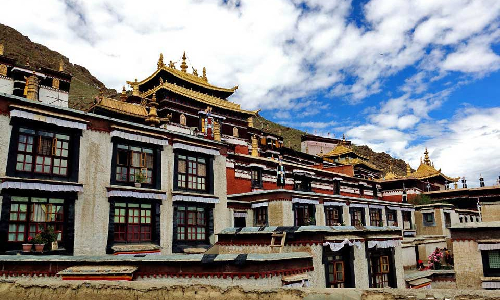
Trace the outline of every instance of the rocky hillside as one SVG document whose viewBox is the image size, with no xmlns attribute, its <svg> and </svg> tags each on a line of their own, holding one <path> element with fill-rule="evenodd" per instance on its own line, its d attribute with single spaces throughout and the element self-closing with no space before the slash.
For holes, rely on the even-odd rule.
<svg viewBox="0 0 500 300">
<path fill-rule="evenodd" d="M 78 109 L 84 109 L 90 105 L 98 94 L 101 88 L 106 96 L 114 96 L 118 93 L 113 89 L 107 89 L 103 83 L 96 78 L 84 67 L 70 62 L 69 58 L 40 44 L 32 42 L 27 36 L 23 36 L 20 32 L 10 27 L 0 24 L 0 43 L 3 43 L 5 47 L 5 55 L 9 57 L 17 60 L 18 64 L 25 65 L 29 62 L 29 65 L 36 68 L 41 67 L 53 68 L 57 70 L 61 59 L 64 61 L 65 71 L 73 75 L 69 98 L 69 106 Z M 283 136 L 285 146 L 293 148 L 295 150 L 300 151 L 301 135 L 305 134 L 305 132 L 278 124 L 259 116 L 255 121 L 255 126 L 276 134 Z M 369 158 L 371 162 L 384 171 L 388 172 L 392 165 L 392 170 L 397 174 L 402 175 L 406 175 L 406 166 L 404 161 L 400 159 L 396 159 L 385 153 L 379 153 L 375 152 L 364 144 L 363 146 L 355 146 L 355 150 L 360 154 Z"/>
<path fill-rule="evenodd" d="M 75 108 L 82 109 L 87 107 L 99 93 L 99 89 L 105 89 L 106 94 L 116 93 L 116 90 L 107 90 L 104 84 L 92 75 L 85 67 L 75 64 L 70 63 L 69 58 L 40 44 L 32 42 L 27 36 L 23 36 L 20 32 L 10 27 L 0 24 L 0 41 L 4 46 L 4 55 L 15 59 L 19 65 L 24 65 L 29 64 L 33 68 L 46 67 L 58 70 L 60 60 L 62 59 L 64 63 L 64 67 L 65 71 L 73 75 L 69 99 L 69 105 Z"/>
</svg>

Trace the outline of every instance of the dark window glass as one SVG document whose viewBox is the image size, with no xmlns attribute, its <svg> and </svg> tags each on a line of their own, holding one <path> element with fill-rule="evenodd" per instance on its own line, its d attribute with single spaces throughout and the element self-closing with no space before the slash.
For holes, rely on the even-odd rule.
<svg viewBox="0 0 500 300">
<path fill-rule="evenodd" d="M 374 288 L 383 288 L 390 287 L 389 278 L 390 269 L 389 260 L 389 256 L 384 255 L 384 256 L 377 257 L 373 259 L 372 260 L 372 267 Z"/>
<path fill-rule="evenodd" d="M 341 255 L 327 255 L 328 267 L 328 278 L 329 284 L 331 288 L 345 288 L 345 268 L 343 259 Z"/>
<path fill-rule="evenodd" d="M 262 170 L 259 168 L 252 168 L 251 171 L 251 178 L 252 188 L 261 188 L 262 186 Z"/>
<path fill-rule="evenodd" d="M 350 208 L 351 222 L 351 226 L 363 226 L 365 225 L 364 210 L 363 208 L 359 208 L 355 207 L 356 208 Z"/>
<path fill-rule="evenodd" d="M 381 209 L 378 209 L 370 208 L 370 225 L 373 226 L 383 226 L 382 216 L 381 211 Z"/>
<path fill-rule="evenodd" d="M 423 225 L 426 226 L 435 226 L 434 217 L 434 213 L 423 213 Z"/>
<path fill-rule="evenodd" d="M 388 226 L 393 226 L 397 227 L 398 226 L 397 219 L 397 211 L 389 209 L 386 209 L 387 223 Z"/>
<path fill-rule="evenodd" d="M 114 227 L 114 238 L 115 242 L 144 242 L 152 240 L 152 205 L 150 204 L 127 203 L 117 202 L 115 204 Z"/>
</svg>

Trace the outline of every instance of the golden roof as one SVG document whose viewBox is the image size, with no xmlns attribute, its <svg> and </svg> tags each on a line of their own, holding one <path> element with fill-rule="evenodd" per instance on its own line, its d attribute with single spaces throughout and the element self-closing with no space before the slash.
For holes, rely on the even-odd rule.
<svg viewBox="0 0 500 300">
<path fill-rule="evenodd" d="M 142 97 L 147 97 L 155 93 L 162 88 L 176 93 L 184 96 L 204 103 L 210 105 L 230 110 L 244 113 L 252 115 L 256 115 L 259 110 L 253 111 L 243 110 L 240 105 L 217 97 L 212 96 L 189 89 L 183 87 L 166 81 L 160 85 L 141 94 Z"/>
<path fill-rule="evenodd" d="M 96 104 L 92 106 L 89 110 L 95 107 L 100 107 L 111 110 L 130 115 L 134 116 L 143 117 L 149 116 L 145 106 L 137 104 L 125 102 L 109 98 L 102 97 Z"/>
<path fill-rule="evenodd" d="M 398 178 L 398 177 L 394 172 L 390 171 L 389 172 L 385 174 L 384 179 L 385 180 L 399 179 Z"/>
<path fill-rule="evenodd" d="M 197 76 L 186 72 L 187 66 L 185 63 L 185 53 L 183 56 L 183 61 L 182 70 L 175 69 L 175 65 L 172 63 L 166 66 L 163 62 L 163 56 L 161 53 L 160 58 L 157 66 L 158 66 L 157 70 L 151 75 L 138 83 L 139 86 L 147 82 L 156 76 L 159 72 L 163 70 L 179 78 L 208 89 L 230 93 L 232 93 L 239 87 L 237 86 L 230 89 L 218 87 L 210 84 L 206 78 L 206 69 L 204 68 L 202 77 Z"/>
<path fill-rule="evenodd" d="M 334 163 L 338 163 L 344 165 L 364 165 L 374 170 L 380 171 L 382 171 L 378 168 L 373 164 L 363 159 L 356 158 L 352 159 L 344 159 L 334 160 L 330 158 L 325 158 L 326 161 Z"/>
<path fill-rule="evenodd" d="M 449 181 L 454 182 L 458 181 L 459 178 L 455 178 L 449 177 L 441 173 L 441 169 L 437 170 L 431 164 L 427 164 L 424 162 L 422 162 L 416 171 L 412 173 L 408 176 L 406 177 L 413 177 L 417 179 L 424 179 L 438 176 L 442 176 L 444 178 Z"/>
</svg>

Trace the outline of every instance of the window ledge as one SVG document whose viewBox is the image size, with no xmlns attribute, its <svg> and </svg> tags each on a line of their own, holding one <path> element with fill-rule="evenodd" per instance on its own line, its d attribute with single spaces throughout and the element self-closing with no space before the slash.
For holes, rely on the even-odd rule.
<svg viewBox="0 0 500 300">
<path fill-rule="evenodd" d="M 125 190 L 141 192 L 145 192 L 161 194 L 166 194 L 166 191 L 157 189 L 145 188 L 140 188 L 133 186 L 112 185 L 111 185 L 107 188 L 108 191 L 113 190 Z"/>
<path fill-rule="evenodd" d="M 487 281 L 488 282 L 500 282 L 500 277 L 480 277 L 481 281 L 483 282 Z"/>
<path fill-rule="evenodd" d="M 173 190 L 172 195 L 178 195 L 193 196 L 211 198 L 219 198 L 219 197 L 213 194 L 203 193 L 194 192 L 180 191 L 174 191 Z"/>
<path fill-rule="evenodd" d="M 85 184 L 81 183 L 72 181 L 56 180 L 47 179 L 27 178 L 20 177 L 2 176 L 4 177 L 0 177 L 0 181 L 2 182 L 7 181 L 28 182 L 39 183 L 56 184 L 75 185 L 82 186 Z"/>
</svg>

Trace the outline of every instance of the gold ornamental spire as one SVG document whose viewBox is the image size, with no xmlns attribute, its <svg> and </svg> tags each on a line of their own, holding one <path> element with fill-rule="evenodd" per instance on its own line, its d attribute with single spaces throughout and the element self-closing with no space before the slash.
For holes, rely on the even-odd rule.
<svg viewBox="0 0 500 300">
<path fill-rule="evenodd" d="M 206 82 L 208 82 L 207 76 L 206 73 L 206 69 L 207 68 L 203 67 L 202 79 Z"/>
<path fill-rule="evenodd" d="M 410 176 L 411 172 L 411 168 L 409 164 L 406 164 L 406 176 Z"/>
<path fill-rule="evenodd" d="M 64 72 L 64 63 L 63 59 L 60 59 L 59 63 L 59 67 L 58 71 L 60 72 Z"/>
<path fill-rule="evenodd" d="M 187 69 L 188 67 L 186 63 L 186 59 L 185 50 L 182 57 L 182 62 L 180 67 L 182 72 L 187 73 Z"/>
<path fill-rule="evenodd" d="M 160 124 L 160 120 L 158 117 L 157 112 L 157 108 L 158 104 L 156 101 L 156 93 L 154 93 L 151 100 L 150 99 L 149 106 L 150 106 L 148 115 L 145 120 L 148 125 L 153 126 Z"/>
<path fill-rule="evenodd" d="M 127 96 L 125 86 L 123 86 L 122 91 L 120 96 L 120 100 L 124 102 L 126 102 Z"/>
<path fill-rule="evenodd" d="M 159 59 L 157 63 L 157 68 L 160 69 L 164 67 L 165 66 L 164 61 L 163 55 L 164 54 L 160 53 Z"/>
<path fill-rule="evenodd" d="M 424 162 L 423 160 L 424 164 L 425 164 L 430 166 L 431 164 L 431 162 L 428 153 L 429 155 L 427 148 L 427 146 L 424 153 Z"/>
<path fill-rule="evenodd" d="M 4 45 L 2 44 L 0 44 L 0 55 L 2 55 L 3 57 L 4 53 Z"/>
</svg>

